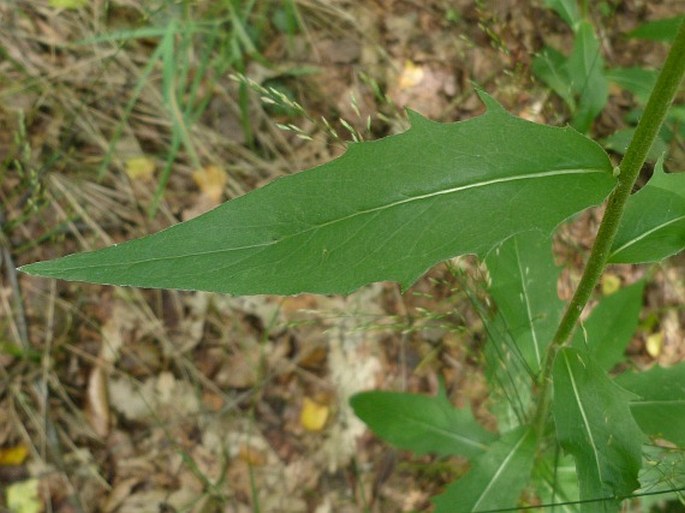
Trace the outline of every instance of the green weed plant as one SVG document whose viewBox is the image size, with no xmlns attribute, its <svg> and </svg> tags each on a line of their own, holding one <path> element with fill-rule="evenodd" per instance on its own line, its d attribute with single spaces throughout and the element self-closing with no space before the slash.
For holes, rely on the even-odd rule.
<svg viewBox="0 0 685 513">
<path fill-rule="evenodd" d="M 658 70 L 640 67 L 607 67 L 602 57 L 601 41 L 587 13 L 587 2 L 582 2 L 583 6 L 574 0 L 545 0 L 545 5 L 554 11 L 573 31 L 573 44 L 570 53 L 566 55 L 549 45 L 533 60 L 532 73 L 562 99 L 571 113 L 570 124 L 582 133 L 588 133 L 594 121 L 604 109 L 608 101 L 610 85 L 614 85 L 632 94 L 638 106 L 626 116 L 627 127 L 619 129 L 604 139 L 601 144 L 607 149 L 623 154 L 633 136 L 637 122 L 642 115 L 646 103 L 658 75 Z M 648 157 L 649 162 L 656 162 L 661 154 L 665 153 L 674 139 L 685 137 L 685 107 L 675 104 L 669 111 L 663 127 L 654 142 Z M 668 42 L 672 43 L 683 16 L 649 22 L 626 34 L 626 38 Z"/>
<path fill-rule="evenodd" d="M 685 23 L 681 23 L 620 165 L 615 167 L 602 147 L 572 127 L 560 128 L 533 123 L 513 116 L 484 91 L 477 91 L 488 110 L 479 117 L 451 124 L 438 124 L 410 111 L 410 130 L 378 141 L 352 143 L 344 155 L 331 162 L 273 182 L 194 219 L 146 237 L 95 251 L 23 266 L 21 271 L 38 276 L 116 285 L 213 291 L 230 294 L 346 294 L 374 281 L 393 280 L 405 290 L 432 265 L 458 255 L 475 254 L 486 264 L 491 282 L 489 290 L 499 314 L 487 320 L 490 337 L 485 352 L 490 383 L 508 398 L 498 415 L 498 432 L 486 431 L 468 408 L 454 408 L 443 390 L 435 397 L 372 390 L 352 398 L 354 410 L 377 434 L 395 446 L 421 454 L 458 455 L 470 459 L 470 470 L 434 498 L 436 513 L 512 511 L 553 503 L 559 511 L 618 512 L 625 498 L 683 488 L 685 429 L 685 364 L 612 375 L 638 322 L 644 281 L 637 282 L 600 301 L 580 330 L 578 320 L 607 264 L 658 262 L 685 249 L 685 173 L 666 173 L 660 160 L 651 179 L 639 192 L 632 194 L 636 178 L 661 128 L 685 71 Z M 578 287 L 567 305 L 555 294 L 559 270 L 552 259 L 551 236 L 558 225 L 580 211 L 603 202 L 607 208 Z M 573 124 L 582 131 L 598 112 L 600 100 L 572 97 L 579 105 Z M 590 40 L 591 28 L 579 23 L 577 38 Z"/>
</svg>

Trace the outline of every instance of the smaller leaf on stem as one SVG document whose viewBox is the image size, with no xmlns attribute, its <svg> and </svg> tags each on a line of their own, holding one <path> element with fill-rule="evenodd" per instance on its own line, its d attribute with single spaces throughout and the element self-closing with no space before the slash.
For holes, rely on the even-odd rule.
<svg viewBox="0 0 685 513">
<path fill-rule="evenodd" d="M 669 368 L 655 366 L 646 371 L 638 372 L 627 372 L 617 377 L 616 382 L 626 389 L 640 396 L 630 402 L 631 411 L 637 422 L 643 431 L 650 436 L 666 439 L 685 448 L 685 362 Z"/>
<path fill-rule="evenodd" d="M 350 402 L 356 414 L 360 418 L 381 438 L 399 448 L 413 451 L 419 454 L 457 455 L 472 457 L 480 455 L 497 436 L 481 427 L 473 417 L 470 410 L 465 408 L 456 408 L 451 404 L 443 391 L 434 397 L 407 393 L 380 391 L 371 391 L 354 395 Z"/>
<path fill-rule="evenodd" d="M 641 463 L 641 445 L 644 437 L 630 412 L 629 400 L 636 397 L 613 383 L 587 352 L 582 352 L 574 348 L 564 348 L 558 353 L 554 366 L 553 379 L 554 395 L 552 407 L 558 440 L 564 449 L 574 456 L 578 473 L 581 500 L 594 501 L 582 505 L 582 513 L 617 512 L 619 502 L 616 498 L 629 494 L 639 487 L 638 476 Z"/>
<path fill-rule="evenodd" d="M 557 294 L 557 282 L 559 271 L 554 262 L 549 234 L 534 230 L 518 234 L 508 239 L 489 253 L 485 260 L 492 283 L 489 291 L 496 304 L 498 315 L 502 316 L 516 347 L 515 353 L 524 359 L 528 367 L 535 373 L 539 371 L 546 346 L 551 340 L 563 310 L 563 304 Z"/>
<path fill-rule="evenodd" d="M 470 470 L 465 476 L 448 486 L 444 493 L 433 499 L 436 506 L 435 513 L 474 513 L 502 508 L 515 508 L 522 491 L 530 477 L 535 455 L 536 439 L 534 432 L 530 428 L 520 427 L 502 436 L 498 441 L 494 442 L 489 450 L 474 461 Z"/>
<path fill-rule="evenodd" d="M 652 178 L 642 189 L 629 198 L 609 259 L 613 263 L 632 263 L 655 262 L 673 255 L 685 249 L 685 172 L 675 173 L 666 173 L 663 168 L 663 158 L 657 162 Z"/>
</svg>

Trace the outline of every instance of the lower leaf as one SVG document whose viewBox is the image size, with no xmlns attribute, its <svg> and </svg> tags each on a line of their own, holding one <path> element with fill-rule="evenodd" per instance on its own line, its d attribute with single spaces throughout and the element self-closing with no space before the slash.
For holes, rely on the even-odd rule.
<svg viewBox="0 0 685 513">
<path fill-rule="evenodd" d="M 681 447 L 685 446 L 685 362 L 669 368 L 655 366 L 647 371 L 639 372 L 628 372 L 616 378 L 616 382 L 626 389 L 639 395 L 641 397 L 630 402 L 631 411 L 644 433 L 652 437 L 665 438 Z"/>
<path fill-rule="evenodd" d="M 561 349 L 555 361 L 553 373 L 554 397 L 552 407 L 558 439 L 564 449 L 574 457 L 578 474 L 581 501 L 588 501 L 581 506 L 582 513 L 618 512 L 619 497 L 626 496 L 639 487 L 638 476 L 641 465 L 641 445 L 644 437 L 630 412 L 629 402 L 634 396 L 613 383 L 598 364 L 594 362 L 588 353 L 572 348 Z"/>
<path fill-rule="evenodd" d="M 481 454 L 497 436 L 483 428 L 473 417 L 469 408 L 455 408 L 446 397 L 443 389 L 439 394 L 433 397 L 422 395 L 396 392 L 380 391 L 363 392 L 352 397 L 350 402 L 356 414 L 381 438 L 399 448 L 413 451 L 419 454 L 460 455 L 470 458 Z"/>
<path fill-rule="evenodd" d="M 493 443 L 490 449 L 474 461 L 472 467 L 464 477 L 447 487 L 444 493 L 432 499 L 436 505 L 435 513 L 474 513 L 496 509 L 515 508 L 522 490 L 528 482 L 531 473 L 536 447 L 536 437 L 532 428 L 522 427 L 509 432 Z"/>
</svg>

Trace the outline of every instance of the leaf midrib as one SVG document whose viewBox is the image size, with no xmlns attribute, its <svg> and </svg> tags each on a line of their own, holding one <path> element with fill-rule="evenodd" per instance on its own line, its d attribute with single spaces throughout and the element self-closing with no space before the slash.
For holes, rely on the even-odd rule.
<svg viewBox="0 0 685 513">
<path fill-rule="evenodd" d="M 597 446 L 581 399 L 568 357 L 568 354 L 564 352 L 563 355 L 567 371 L 569 376 L 575 399 L 582 417 L 584 426 L 587 432 L 596 466 L 598 474 L 598 479 L 600 483 L 604 482 L 602 474 L 601 465 L 599 459 Z M 585 365 L 582 361 L 581 365 Z"/>
<path fill-rule="evenodd" d="M 464 444 L 477 448 L 481 450 L 485 450 L 489 447 L 482 443 L 463 436 L 443 428 L 439 428 L 433 424 L 429 423 L 408 415 L 402 414 L 398 416 L 406 421 L 410 421 L 419 426 L 425 429 L 429 432 L 433 432 L 444 435 L 449 438 L 459 441 Z"/>
<path fill-rule="evenodd" d="M 518 240 L 515 240 L 515 246 L 516 260 L 522 287 L 526 310 L 526 316 L 532 336 L 537 364 L 539 369 L 541 362 L 541 357 L 539 344 L 536 327 L 535 328 L 530 302 L 526 272 L 521 266 L 521 258 L 519 249 Z"/>
<path fill-rule="evenodd" d="M 502 461 L 492 478 L 479 496 L 477 500 L 473 505 L 472 510 L 476 510 L 480 504 L 487 496 L 489 492 L 514 456 L 530 433 L 528 431 L 524 431 L 521 437 L 512 448 L 512 449 Z"/>
<path fill-rule="evenodd" d="M 631 408 L 635 406 L 640 407 L 644 406 L 661 405 L 665 405 L 669 406 L 676 405 L 685 405 L 685 399 L 665 399 L 661 400 L 639 400 L 630 402 L 630 406 Z"/>
<path fill-rule="evenodd" d="M 469 184 L 419 195 L 400 200 L 387 204 L 363 210 L 307 228 L 307 229 L 286 235 L 278 239 L 263 243 L 249 245 L 232 248 L 227 248 L 174 255 L 146 258 L 138 260 L 130 260 L 120 263 L 108 263 L 84 265 L 77 265 L 73 267 L 60 267 L 60 272 L 65 272 L 87 268 L 90 269 L 122 267 L 129 267 L 137 264 L 158 262 L 203 256 L 215 255 L 251 249 L 262 248 L 275 245 L 291 238 L 363 215 L 369 214 L 414 202 L 482 187 L 517 181 L 580 174 L 606 173 L 604 169 L 590 168 L 569 168 L 498 178 Z"/>
<path fill-rule="evenodd" d="M 683 215 L 662 223 L 632 239 L 631 239 L 618 248 L 615 249 L 611 254 L 609 258 L 611 258 L 623 251 L 627 248 L 636 244 L 642 240 L 656 232 L 666 228 L 670 225 L 677 223 L 685 219 L 685 215 Z"/>
</svg>

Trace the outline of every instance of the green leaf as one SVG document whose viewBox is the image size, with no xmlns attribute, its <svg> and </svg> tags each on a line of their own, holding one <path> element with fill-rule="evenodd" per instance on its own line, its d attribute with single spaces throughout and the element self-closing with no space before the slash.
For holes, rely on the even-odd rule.
<svg viewBox="0 0 685 513">
<path fill-rule="evenodd" d="M 614 380 L 622 387 L 640 396 L 640 399 L 636 399 L 630 402 L 631 411 L 642 431 L 650 436 L 667 439 L 681 447 L 685 447 L 685 362 L 669 368 L 655 366 L 646 371 L 625 373 L 619 376 Z"/>
<path fill-rule="evenodd" d="M 488 109 L 484 115 L 462 122 L 441 125 L 410 112 L 411 129 L 404 133 L 373 142 L 353 144 L 343 156 L 327 164 L 277 181 L 229 202 L 199 217 L 149 236 L 104 249 L 22 267 L 21 271 L 42 276 L 117 285 L 203 290 L 237 294 L 348 293 L 365 284 L 385 280 L 396 280 L 406 289 L 429 267 L 455 255 L 471 253 L 483 256 L 494 245 L 517 232 L 535 228 L 548 232 L 572 214 L 601 201 L 614 185 L 611 162 L 600 146 L 569 128 L 557 128 L 535 124 L 510 115 L 490 96 L 480 93 Z"/>
<path fill-rule="evenodd" d="M 443 494 L 434 497 L 435 513 L 470 513 L 515 507 L 522 491 L 530 477 L 536 450 L 536 438 L 532 429 L 521 427 L 504 435 L 492 445 L 488 451 L 476 459 L 465 476 L 448 486 Z"/>
<path fill-rule="evenodd" d="M 578 7 L 578 2 L 575 0 L 545 0 L 545 6 L 554 10 L 570 27 L 573 27 L 582 20 Z"/>
<path fill-rule="evenodd" d="M 574 26 L 575 36 L 573 49 L 568 58 L 554 49 L 547 47 L 533 62 L 533 72 L 567 103 L 573 114 L 572 125 L 581 132 L 587 132 L 593 121 L 605 106 L 608 98 L 608 81 L 604 71 L 604 63 L 601 51 L 601 45 L 595 34 L 593 26 L 587 21 L 578 21 Z"/>
<path fill-rule="evenodd" d="M 578 473 L 581 500 L 593 500 L 583 505 L 580 511 L 589 513 L 604 512 L 617 512 L 619 503 L 615 498 L 629 494 L 639 486 L 637 478 L 641 463 L 641 444 L 643 436 L 630 413 L 628 402 L 633 395 L 614 384 L 600 367 L 594 363 L 589 355 L 574 348 L 565 348 L 560 351 L 554 363 L 553 376 L 554 397 L 552 407 L 558 439 L 564 449 L 574 456 Z"/>
<path fill-rule="evenodd" d="M 488 270 L 490 281 L 489 293 L 496 306 L 495 316 L 482 315 L 488 334 L 488 341 L 485 349 L 486 375 L 492 386 L 492 403 L 491 410 L 496 416 L 501 430 L 511 429 L 522 424 L 531 410 L 533 383 L 540 369 L 540 362 L 547 346 L 553 336 L 563 308 L 556 291 L 558 270 L 554 264 L 549 235 L 537 231 L 530 231 L 519 234 L 508 239 L 488 254 L 485 260 Z"/>
<path fill-rule="evenodd" d="M 681 105 L 672 105 L 667 114 L 667 119 L 677 122 L 681 123 L 685 123 L 685 106 Z"/>
<path fill-rule="evenodd" d="M 673 494 L 661 493 L 657 496 L 661 501 L 682 499 L 682 491 L 685 487 L 685 452 L 680 448 L 669 448 L 651 444 L 646 444 L 643 448 L 644 464 L 639 476 L 641 487 L 638 493 L 654 494 L 656 492 L 668 492 L 672 490 Z M 653 503 L 658 501 L 647 501 L 648 497 L 642 497 L 640 502 L 644 511 L 658 511 L 662 508 L 649 508 L 649 502 Z"/>
<path fill-rule="evenodd" d="M 582 21 L 578 26 L 572 52 L 568 59 L 567 65 L 572 89 L 579 97 L 577 108 L 571 123 L 576 129 L 583 133 L 587 132 L 595 118 L 604 108 L 608 99 L 608 82 L 604 72 L 604 64 L 602 56 L 600 43 L 595 34 L 593 26 L 588 21 Z"/>
<path fill-rule="evenodd" d="M 575 333 L 573 341 L 574 347 L 588 351 L 596 364 L 606 371 L 611 370 L 615 365 L 623 360 L 625 349 L 635 332 L 639 322 L 639 315 L 642 308 L 642 296 L 645 284 L 644 279 L 637 282 L 601 299 L 599 303 L 592 311 L 589 317 Z"/>
<path fill-rule="evenodd" d="M 540 54 L 535 57 L 532 64 L 532 69 L 536 77 L 543 81 L 549 87 L 559 96 L 560 96 L 573 112 L 576 107 L 576 103 L 573 91 L 571 87 L 571 79 L 568 74 L 568 70 L 566 65 L 567 59 L 562 53 L 550 47 L 545 47 Z"/>
<path fill-rule="evenodd" d="M 398 448 L 413 451 L 418 454 L 459 455 L 471 458 L 481 454 L 497 436 L 484 429 L 473 417 L 470 410 L 465 408 L 455 408 L 450 402 L 443 391 L 434 397 L 415 394 L 381 391 L 371 391 L 357 394 L 351 398 L 350 403 L 356 414 L 379 437 Z"/>
<path fill-rule="evenodd" d="M 662 158 L 656 165 L 652 177 L 646 185 L 629 199 L 608 260 L 613 263 L 632 263 L 655 262 L 673 255 L 685 249 L 685 172 L 665 174 Z"/>
<path fill-rule="evenodd" d="M 488 336 L 487 344 L 484 349 L 484 372 L 490 386 L 489 408 L 497 420 L 498 429 L 502 431 L 508 431 L 524 424 L 532 409 L 531 407 L 535 397 L 533 393 L 535 381 L 533 371 L 527 364 L 518 349 L 514 340 L 508 332 L 508 327 L 501 316 L 497 315 L 493 319 L 482 314 Z"/>
<path fill-rule="evenodd" d="M 498 314 L 502 317 L 507 327 L 508 334 L 513 340 L 516 347 L 515 353 L 522 357 L 533 374 L 537 374 L 547 346 L 553 337 L 563 309 L 563 303 L 559 298 L 557 292 L 558 269 L 554 263 L 549 235 L 536 231 L 529 231 L 517 235 L 508 239 L 489 253 L 485 260 L 492 284 L 489 291 L 497 307 Z"/>
<path fill-rule="evenodd" d="M 606 72 L 607 79 L 633 94 L 642 104 L 646 103 L 656 81 L 658 75 L 658 71 L 637 67 L 629 68 L 614 68 Z"/>
<path fill-rule="evenodd" d="M 670 42 L 674 40 L 679 26 L 685 17 L 683 16 L 677 16 L 672 18 L 656 20 L 642 25 L 632 31 L 628 35 L 631 37 L 659 41 Z"/>
<path fill-rule="evenodd" d="M 624 155 L 630 142 L 634 138 L 635 128 L 630 128 L 618 129 L 603 140 L 603 145 L 606 149 L 614 151 Z M 646 160 L 650 162 L 656 162 L 662 155 L 668 151 L 669 147 L 662 136 L 657 136 L 654 140 L 647 156 Z"/>
<path fill-rule="evenodd" d="M 572 456 L 568 455 L 562 457 L 546 454 L 537 460 L 533 472 L 533 481 L 538 492 L 538 496 L 543 504 L 556 504 L 550 510 L 551 512 L 574 513 L 579 513 L 579 493 L 577 471 Z"/>
</svg>

